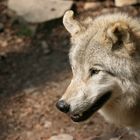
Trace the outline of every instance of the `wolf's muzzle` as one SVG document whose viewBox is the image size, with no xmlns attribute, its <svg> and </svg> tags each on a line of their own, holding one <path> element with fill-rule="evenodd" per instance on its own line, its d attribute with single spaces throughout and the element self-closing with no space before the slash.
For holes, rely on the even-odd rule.
<svg viewBox="0 0 140 140">
<path fill-rule="evenodd" d="M 111 96 L 112 92 L 110 91 L 108 92 L 107 92 L 101 96 L 97 98 L 95 102 L 85 111 L 80 113 L 81 114 L 71 114 L 71 116 L 70 116 L 73 121 L 75 122 L 79 122 L 87 120 L 89 118 L 98 110 L 108 101 Z"/>
</svg>

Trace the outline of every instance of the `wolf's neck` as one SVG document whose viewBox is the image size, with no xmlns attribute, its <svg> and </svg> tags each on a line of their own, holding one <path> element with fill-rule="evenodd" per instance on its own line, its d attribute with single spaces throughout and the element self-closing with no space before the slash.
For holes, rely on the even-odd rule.
<svg viewBox="0 0 140 140">
<path fill-rule="evenodd" d="M 140 101 L 136 101 L 138 102 L 132 107 L 127 106 L 124 101 L 123 99 L 122 101 L 115 103 L 117 102 L 113 102 L 106 105 L 98 112 L 109 122 L 114 123 L 117 125 L 121 125 L 131 127 L 140 127 L 140 118 L 139 120 L 140 114 Z"/>
</svg>

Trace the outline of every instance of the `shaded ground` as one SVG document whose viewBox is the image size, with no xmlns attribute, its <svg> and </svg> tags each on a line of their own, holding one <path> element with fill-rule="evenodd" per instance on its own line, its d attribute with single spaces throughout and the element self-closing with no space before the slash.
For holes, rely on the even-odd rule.
<svg viewBox="0 0 140 140">
<path fill-rule="evenodd" d="M 61 24 L 61 20 L 53 21 L 45 24 L 39 25 L 36 35 L 32 37 L 28 34 L 20 35 L 18 34 L 20 29 L 18 29 L 19 25 L 12 23 L 11 18 L 7 16 L 5 9 L 6 7 L 0 2 L 0 10 L 1 14 L 0 22 L 4 24 L 5 27 L 3 32 L 0 33 L 0 51 L 1 55 L 0 62 L 0 82 L 1 80 L 0 89 L 0 140 L 46 140 L 53 135 L 56 135 L 62 133 L 66 133 L 71 135 L 77 140 L 104 140 L 106 137 L 101 135 L 105 135 L 111 138 L 115 137 L 119 140 L 137 140 L 134 135 L 129 135 L 126 130 L 121 128 L 117 128 L 109 124 L 107 124 L 99 114 L 95 114 L 91 119 L 84 123 L 80 124 L 73 123 L 69 118 L 62 113 L 58 112 L 55 107 L 55 103 L 63 93 L 65 89 L 70 81 L 71 77 L 71 72 L 68 61 L 69 40 L 69 36 Z M 79 14 L 81 19 L 90 15 L 94 16 L 94 17 L 102 13 L 118 11 L 122 10 L 128 12 L 134 16 L 139 16 L 140 11 L 138 6 L 132 7 L 126 7 L 118 9 L 113 7 L 112 0 L 104 3 L 99 3 L 93 8 L 88 9 L 84 10 L 84 2 L 77 2 L 73 8 L 76 9 Z M 46 45 L 40 45 L 45 41 Z"/>
</svg>

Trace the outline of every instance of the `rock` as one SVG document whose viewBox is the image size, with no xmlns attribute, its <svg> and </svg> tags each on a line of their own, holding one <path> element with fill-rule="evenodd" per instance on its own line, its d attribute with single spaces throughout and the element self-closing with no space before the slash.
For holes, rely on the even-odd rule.
<svg viewBox="0 0 140 140">
<path fill-rule="evenodd" d="M 118 137 L 114 138 L 110 138 L 110 140 L 119 140 L 121 138 L 116 138 Z"/>
<path fill-rule="evenodd" d="M 48 129 L 49 128 L 52 126 L 52 122 L 48 121 L 45 121 L 44 126 L 44 128 Z"/>
<path fill-rule="evenodd" d="M 0 46 L 4 48 L 6 48 L 8 46 L 8 42 L 6 41 L 0 41 Z"/>
<path fill-rule="evenodd" d="M 60 135 L 53 136 L 48 139 L 49 140 L 74 140 L 73 136 L 66 134 L 58 134 Z"/>
<path fill-rule="evenodd" d="M 66 10 L 70 9 L 73 3 L 73 1 L 57 0 L 8 0 L 8 5 L 9 9 L 10 9 L 16 13 L 16 15 L 23 17 L 26 21 L 33 23 L 38 23 L 43 22 L 54 19 L 58 18 L 62 16 Z"/>
<path fill-rule="evenodd" d="M 24 93 L 27 94 L 36 92 L 37 88 L 26 88 L 28 89 L 24 89 Z"/>
<path fill-rule="evenodd" d="M 99 3 L 101 2 L 86 2 L 84 5 L 84 10 L 95 9 L 99 8 L 101 4 Z"/>
<path fill-rule="evenodd" d="M 71 133 L 75 131 L 75 128 L 71 126 L 70 126 L 67 128 L 69 133 Z"/>
<path fill-rule="evenodd" d="M 138 0 L 115 0 L 115 5 L 119 7 L 129 5 L 140 3 L 140 1 Z"/>
<path fill-rule="evenodd" d="M 4 31 L 4 26 L 1 22 L 0 25 L 0 33 Z"/>
<path fill-rule="evenodd" d="M 49 54 L 51 51 L 46 41 L 42 41 L 41 44 L 44 54 Z"/>
</svg>

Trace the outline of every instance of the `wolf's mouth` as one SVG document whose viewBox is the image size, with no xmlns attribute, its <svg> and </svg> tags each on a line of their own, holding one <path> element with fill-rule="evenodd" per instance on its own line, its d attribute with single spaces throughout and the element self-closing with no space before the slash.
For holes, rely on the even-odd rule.
<svg viewBox="0 0 140 140">
<path fill-rule="evenodd" d="M 78 114 L 72 114 L 70 115 L 71 119 L 75 122 L 79 122 L 84 121 L 88 119 L 90 117 L 98 110 L 107 102 L 111 95 L 111 92 L 110 91 L 106 93 L 100 97 L 98 97 L 96 101 L 95 101 L 91 107 L 82 113 Z"/>
</svg>

